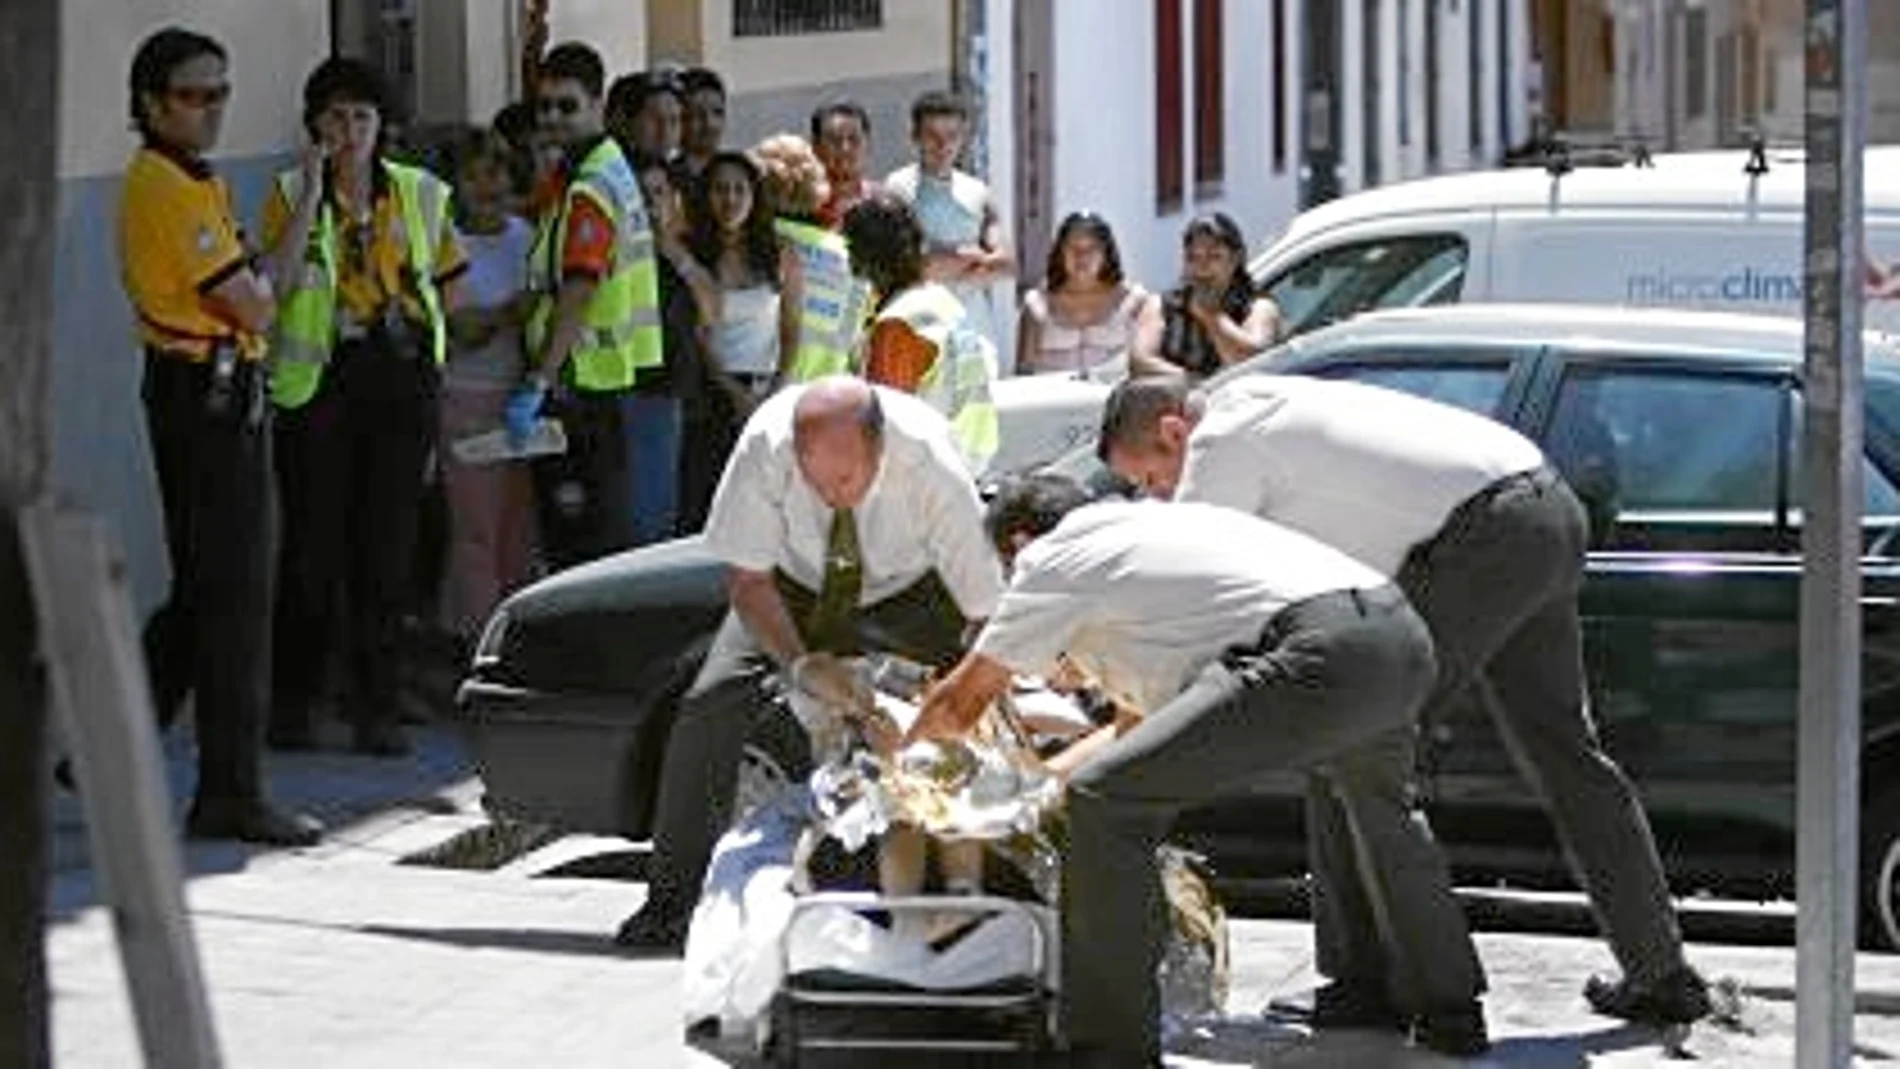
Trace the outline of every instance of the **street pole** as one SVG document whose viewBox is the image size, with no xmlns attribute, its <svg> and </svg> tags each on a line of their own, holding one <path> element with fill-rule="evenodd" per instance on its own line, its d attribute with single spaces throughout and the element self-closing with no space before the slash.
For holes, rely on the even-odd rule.
<svg viewBox="0 0 1900 1069">
<path fill-rule="evenodd" d="M 1866 0 L 1808 0 L 1806 40 L 1806 195 L 1802 473 L 1804 484 L 1798 755 L 1796 1054 L 1802 1069 L 1830 1069 L 1851 1064 L 1856 933 L 1860 723 L 1860 566 L 1861 545 L 1863 190 Z"/>
<path fill-rule="evenodd" d="M 0 4 L 0 99 L 34 104 L 7 108 L 0 132 L 10 151 L 0 167 L 0 277 L 8 281 L 0 290 L 0 1065 L 33 1069 L 50 1064 L 44 934 L 47 878 L 46 747 L 47 701 L 37 664 L 35 620 L 16 523 L 21 509 L 43 493 L 49 467 L 50 397 L 56 197 L 59 6 L 57 0 L 7 0 Z"/>
</svg>

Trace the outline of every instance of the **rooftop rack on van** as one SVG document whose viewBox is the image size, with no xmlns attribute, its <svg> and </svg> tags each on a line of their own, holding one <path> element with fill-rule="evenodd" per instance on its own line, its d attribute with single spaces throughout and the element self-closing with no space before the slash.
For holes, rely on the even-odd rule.
<svg viewBox="0 0 1900 1069">
<path fill-rule="evenodd" d="M 1507 153 L 1504 162 L 1506 166 L 1540 166 L 1554 177 L 1561 177 L 1580 166 L 1653 168 L 1653 160 L 1646 140 L 1638 136 L 1591 134 L 1572 135 L 1560 132 L 1545 131 Z"/>
<path fill-rule="evenodd" d="M 1540 166 L 1554 177 L 1560 177 L 1581 166 L 1653 168 L 1655 164 L 1646 138 L 1640 135 L 1571 134 L 1545 131 L 1508 152 L 1504 160 L 1505 166 Z M 1745 145 L 1747 155 L 1743 168 L 1745 174 L 1755 178 L 1769 174 L 1771 154 L 1799 153 L 1805 148 L 1802 143 L 1773 143 L 1759 130 L 1748 131 Z"/>
</svg>

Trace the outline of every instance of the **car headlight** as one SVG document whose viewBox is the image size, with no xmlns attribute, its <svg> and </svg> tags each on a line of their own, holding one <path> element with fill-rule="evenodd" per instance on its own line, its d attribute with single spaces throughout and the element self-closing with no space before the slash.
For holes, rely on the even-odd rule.
<svg viewBox="0 0 1900 1069">
<path fill-rule="evenodd" d="M 509 624 L 509 615 L 505 608 L 497 608 L 485 625 L 474 650 L 472 660 L 473 666 L 478 668 L 484 665 L 498 662 L 501 658 Z"/>
</svg>

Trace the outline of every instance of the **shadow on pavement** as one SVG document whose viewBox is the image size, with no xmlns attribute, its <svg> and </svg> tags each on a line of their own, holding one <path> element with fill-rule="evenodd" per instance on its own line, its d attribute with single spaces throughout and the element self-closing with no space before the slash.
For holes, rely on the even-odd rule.
<svg viewBox="0 0 1900 1069">
<path fill-rule="evenodd" d="M 343 930 L 364 934 L 471 948 L 610 957 L 632 957 L 629 953 L 615 944 L 609 931 L 598 932 L 540 929 L 470 928 L 435 928 L 394 925 L 356 925 Z"/>
<path fill-rule="evenodd" d="M 355 755 L 344 750 L 345 732 L 332 723 L 322 741 L 329 748 L 304 752 L 265 752 L 265 776 L 272 799 L 280 807 L 313 815 L 332 831 L 371 814 L 401 806 L 438 812 L 449 805 L 442 793 L 476 774 L 471 750 L 460 727 L 447 724 L 409 725 L 413 754 L 392 759 Z M 100 902 L 81 792 L 60 791 L 52 801 L 52 864 L 54 876 L 50 893 L 50 920 L 63 921 Z M 272 850 L 233 842 L 181 840 L 181 857 L 187 879 L 242 870 L 253 857 Z M 175 825 L 181 828 L 195 778 L 195 749 L 190 733 L 182 724 L 162 739 Z"/>
<path fill-rule="evenodd" d="M 1648 1047 L 1658 1048 L 1658 1059 L 1666 1057 L 1658 1034 L 1653 1028 L 1624 1024 L 1607 1026 L 1597 1030 L 1564 1034 L 1508 1037 L 1497 1042 L 1489 1058 L 1496 1063 L 1540 1069 L 1568 1069 L 1592 1064 L 1596 1056 Z M 1685 1060 L 1696 1060 L 1692 1041 L 1679 1055 Z"/>
</svg>

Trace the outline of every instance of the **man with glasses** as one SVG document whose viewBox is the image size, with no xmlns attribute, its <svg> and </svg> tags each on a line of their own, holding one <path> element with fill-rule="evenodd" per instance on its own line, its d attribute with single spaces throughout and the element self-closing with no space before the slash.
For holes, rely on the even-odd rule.
<svg viewBox="0 0 1900 1069">
<path fill-rule="evenodd" d="M 171 595 L 143 636 L 153 696 L 162 725 L 173 722 L 188 695 L 193 695 L 199 776 L 186 827 L 189 835 L 293 846 L 315 843 L 321 830 L 313 821 L 276 810 L 266 799 L 260 769 L 261 732 L 271 689 L 269 632 L 275 523 L 271 491 L 271 413 L 266 398 L 263 338 L 277 307 L 269 281 L 255 269 L 224 186 L 204 158 L 217 142 L 229 89 L 225 49 L 212 38 L 172 27 L 146 38 L 132 60 L 130 110 L 143 143 L 126 171 L 118 239 L 124 285 L 136 312 L 145 361 L 143 400 L 164 515 L 172 575 Z"/>
<path fill-rule="evenodd" d="M 634 171 L 620 145 L 605 131 L 602 93 L 606 75 L 599 55 L 587 45 L 568 43 L 552 49 L 539 66 L 535 92 L 538 120 L 546 134 L 564 146 L 563 160 L 539 199 L 536 239 L 530 254 L 529 284 L 536 297 L 527 325 L 528 371 L 507 405 L 508 432 L 525 442 L 549 397 L 568 432 L 568 455 L 537 466 L 544 536 L 556 564 L 567 566 L 671 535 L 678 446 L 665 451 L 647 448 L 652 438 L 669 438 L 665 411 L 656 411 L 636 386 L 639 379 L 665 372 L 654 240 Z M 677 442 L 677 408 L 673 408 L 669 440 Z"/>
</svg>

